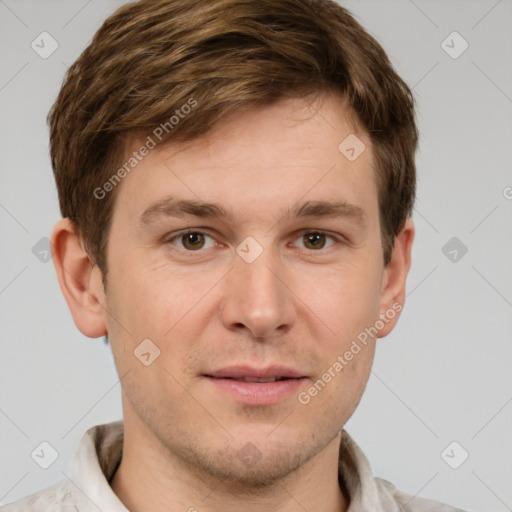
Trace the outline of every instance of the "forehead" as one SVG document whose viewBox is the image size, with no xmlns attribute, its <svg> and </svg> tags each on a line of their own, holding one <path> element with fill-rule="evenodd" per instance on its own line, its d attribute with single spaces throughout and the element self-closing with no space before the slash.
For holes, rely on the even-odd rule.
<svg viewBox="0 0 512 512">
<path fill-rule="evenodd" d="M 283 100 L 272 105 L 236 112 L 221 121 L 206 135 L 191 141 L 162 143 L 150 151 L 122 181 L 114 209 L 121 209 L 132 219 L 139 217 L 149 205 L 169 196 L 198 201 L 224 203 L 236 214 L 254 216 L 255 211 L 279 209 L 295 204 L 299 199 L 316 200 L 343 200 L 368 209 L 377 198 L 370 138 L 353 123 L 352 113 L 338 95 L 327 95 L 320 98 Z M 143 144 L 145 139 L 129 141 L 126 154 L 127 158 Z"/>
</svg>

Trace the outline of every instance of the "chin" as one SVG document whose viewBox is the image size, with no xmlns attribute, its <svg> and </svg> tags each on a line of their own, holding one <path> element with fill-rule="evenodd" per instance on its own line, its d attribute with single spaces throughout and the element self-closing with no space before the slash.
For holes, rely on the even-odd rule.
<svg viewBox="0 0 512 512">
<path fill-rule="evenodd" d="M 246 490 L 250 488 L 255 489 L 275 486 L 292 473 L 304 463 L 304 455 L 300 453 L 290 453 L 289 449 L 283 454 L 283 450 L 271 451 L 267 449 L 262 453 L 251 443 L 247 443 L 240 450 L 236 450 L 227 457 L 217 459 L 215 464 L 205 468 L 212 477 L 223 480 L 234 489 L 238 488 Z"/>
<path fill-rule="evenodd" d="M 320 451 L 324 446 L 311 442 L 307 443 L 305 439 L 295 440 L 291 438 L 272 441 L 268 436 L 260 436 L 240 435 L 222 445 L 216 447 L 210 444 L 199 449 L 197 444 L 189 446 L 185 456 L 192 471 L 200 473 L 208 480 L 214 482 L 222 481 L 223 487 L 228 486 L 230 492 L 235 493 L 239 491 L 245 493 L 249 490 L 268 488 L 276 485 L 295 471 Z"/>
</svg>

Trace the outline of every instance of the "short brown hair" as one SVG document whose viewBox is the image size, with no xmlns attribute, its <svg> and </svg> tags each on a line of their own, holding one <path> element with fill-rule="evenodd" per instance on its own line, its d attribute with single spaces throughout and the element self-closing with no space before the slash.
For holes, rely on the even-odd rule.
<svg viewBox="0 0 512 512">
<path fill-rule="evenodd" d="M 355 113 L 359 123 L 371 138 L 379 195 L 380 220 L 385 266 L 389 263 L 394 240 L 412 211 L 416 185 L 414 156 L 418 140 L 412 92 L 395 71 L 382 48 L 343 7 L 330 0 L 142 0 L 122 7 L 106 20 L 84 52 L 68 70 L 60 93 L 49 114 L 51 159 L 58 190 L 61 214 L 74 222 L 94 262 L 106 278 L 106 245 L 117 188 L 99 200 L 94 191 L 107 182 L 122 162 L 125 142 L 129 136 L 146 136 L 167 121 L 168 128 L 161 139 L 189 141 L 206 133 L 227 114 L 241 108 L 269 105 L 281 99 L 333 91 L 341 93 Z M 168 120 L 192 100 L 196 103 L 173 130 Z"/>
</svg>

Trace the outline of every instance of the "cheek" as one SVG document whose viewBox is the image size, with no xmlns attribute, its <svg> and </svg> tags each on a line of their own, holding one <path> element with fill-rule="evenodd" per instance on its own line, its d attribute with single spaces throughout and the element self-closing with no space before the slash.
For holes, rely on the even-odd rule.
<svg viewBox="0 0 512 512">
<path fill-rule="evenodd" d="M 332 336 L 335 348 L 340 349 L 363 330 L 371 325 L 378 319 L 380 302 L 380 292 L 381 282 L 379 269 L 366 265 L 346 265 L 324 272 L 316 272 L 301 276 L 296 282 L 297 295 L 301 298 L 309 311 L 309 315 L 317 316 L 318 322 L 327 327 Z"/>
<path fill-rule="evenodd" d="M 122 262 L 112 277 L 116 287 L 115 298 L 115 313 L 120 321 L 132 335 L 133 341 L 148 338 L 163 348 L 172 340 L 174 349 L 179 350 L 179 341 L 183 338 L 181 331 L 185 325 L 191 341 L 197 338 L 195 330 L 202 332 L 201 319 L 206 319 L 206 315 L 200 314 L 208 300 L 208 292 L 223 272 L 203 272 L 187 270 L 183 271 L 176 267 L 160 261 L 154 264 L 131 257 L 131 261 Z"/>
</svg>

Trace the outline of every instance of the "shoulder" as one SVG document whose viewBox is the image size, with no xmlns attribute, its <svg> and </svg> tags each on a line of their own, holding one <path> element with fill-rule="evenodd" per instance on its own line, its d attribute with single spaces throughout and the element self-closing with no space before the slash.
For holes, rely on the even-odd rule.
<svg viewBox="0 0 512 512">
<path fill-rule="evenodd" d="M 23 498 L 13 503 L 0 506 L 0 512 L 46 512 L 51 509 L 54 512 L 70 512 L 74 509 L 70 487 L 68 481 L 63 480 L 55 484 Z"/>
<path fill-rule="evenodd" d="M 375 481 L 379 494 L 380 501 L 386 511 L 394 512 L 400 510 L 400 512 L 466 512 L 461 509 L 437 501 L 423 498 L 411 495 L 398 490 L 393 484 L 386 480 L 376 477 Z"/>
</svg>

